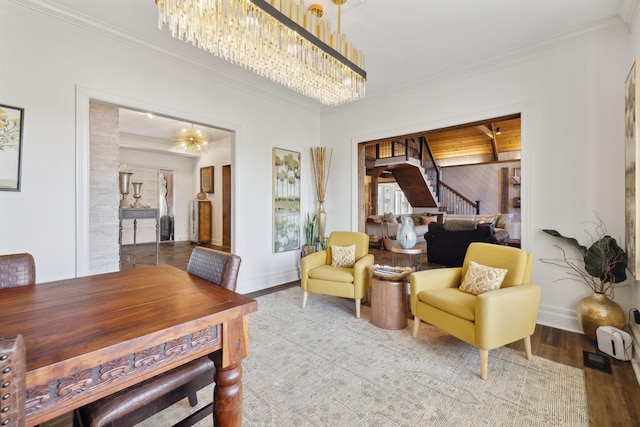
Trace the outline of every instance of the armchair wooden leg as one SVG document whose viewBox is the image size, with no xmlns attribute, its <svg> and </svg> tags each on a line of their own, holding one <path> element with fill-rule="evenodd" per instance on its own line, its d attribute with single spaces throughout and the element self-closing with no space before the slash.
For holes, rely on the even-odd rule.
<svg viewBox="0 0 640 427">
<path fill-rule="evenodd" d="M 356 317 L 359 318 L 360 318 L 361 306 L 361 299 L 357 299 L 355 300 L 356 308 Z"/>
<path fill-rule="evenodd" d="M 483 380 L 489 379 L 488 378 L 488 350 L 486 350 L 480 349 L 480 375 Z"/>
<path fill-rule="evenodd" d="M 524 345 L 526 354 L 526 358 L 529 360 L 531 360 L 532 356 L 531 347 L 531 336 L 528 336 L 524 338 Z"/>
<path fill-rule="evenodd" d="M 304 291 L 303 296 L 302 308 L 305 308 L 306 306 L 307 301 L 308 293 L 307 291 Z"/>
<path fill-rule="evenodd" d="M 416 316 L 414 316 L 413 327 L 413 334 L 412 332 L 413 338 L 417 338 L 418 333 L 421 320 Z"/>
</svg>

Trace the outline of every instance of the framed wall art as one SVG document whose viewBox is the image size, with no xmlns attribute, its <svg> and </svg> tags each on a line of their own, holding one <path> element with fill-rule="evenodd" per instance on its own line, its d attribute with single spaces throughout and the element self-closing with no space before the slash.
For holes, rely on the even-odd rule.
<svg viewBox="0 0 640 427">
<path fill-rule="evenodd" d="M 200 168 L 200 179 L 201 191 L 205 193 L 214 193 L 214 166 L 210 166 L 208 167 L 204 167 Z"/>
<path fill-rule="evenodd" d="M 300 152 L 290 151 L 285 149 L 273 148 L 272 159 L 273 209 L 273 253 L 300 249 L 300 176 L 301 156 Z"/>
<path fill-rule="evenodd" d="M 24 109 L 0 104 L 0 190 L 7 191 L 20 191 L 21 164 L 22 156 L 22 146 L 23 124 Z"/>
<path fill-rule="evenodd" d="M 637 280 L 640 270 L 639 255 L 640 249 L 640 240 L 637 227 L 640 222 L 638 207 L 637 191 L 639 180 L 637 169 L 639 150 L 638 146 L 640 133 L 638 120 L 636 116 L 640 108 L 638 104 L 639 100 L 637 88 L 639 68 L 637 59 L 633 65 L 625 82 L 625 248 L 628 258 L 628 269 Z"/>
</svg>

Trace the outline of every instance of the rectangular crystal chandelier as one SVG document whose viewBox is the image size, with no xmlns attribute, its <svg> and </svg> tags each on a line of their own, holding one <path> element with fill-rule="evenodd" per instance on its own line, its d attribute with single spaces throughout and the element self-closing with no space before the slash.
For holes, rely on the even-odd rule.
<svg viewBox="0 0 640 427">
<path fill-rule="evenodd" d="M 329 106 L 334 106 L 364 98 L 366 73 L 363 69 L 365 55 L 352 47 L 340 30 L 331 33 L 330 24 L 320 19 L 321 14 L 307 9 L 302 0 L 155 0 L 159 11 L 159 28 L 167 24 L 173 37 L 192 44 L 234 64 L 238 65 Z M 332 0 L 337 4 L 342 5 L 346 0 Z"/>
</svg>

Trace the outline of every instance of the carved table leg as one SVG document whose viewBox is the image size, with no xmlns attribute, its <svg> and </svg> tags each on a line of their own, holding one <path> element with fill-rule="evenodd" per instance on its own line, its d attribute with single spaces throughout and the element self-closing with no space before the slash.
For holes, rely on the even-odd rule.
<svg viewBox="0 0 640 427">
<path fill-rule="evenodd" d="M 241 380 L 242 374 L 242 367 L 238 364 L 233 364 L 224 368 L 216 367 L 214 395 L 214 407 L 213 414 L 215 426 L 242 426 L 242 412 L 243 408 L 242 399 L 242 384 Z"/>
<path fill-rule="evenodd" d="M 214 395 L 213 422 L 215 426 L 228 426 L 241 427 L 242 423 L 243 398 L 242 391 L 242 373 L 241 360 L 248 355 L 248 316 L 245 315 L 228 321 L 222 325 L 222 332 L 223 348 L 210 356 L 216 367 Z"/>
</svg>

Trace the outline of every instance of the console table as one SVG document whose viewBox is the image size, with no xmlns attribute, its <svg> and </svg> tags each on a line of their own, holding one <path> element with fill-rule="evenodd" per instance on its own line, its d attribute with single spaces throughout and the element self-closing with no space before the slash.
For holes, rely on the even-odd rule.
<svg viewBox="0 0 640 427">
<path fill-rule="evenodd" d="M 123 220 L 133 220 L 133 264 L 136 264 L 135 254 L 137 233 L 137 219 L 156 219 L 156 266 L 159 262 L 159 246 L 160 238 L 159 215 L 159 210 L 156 208 L 119 208 L 119 260 L 121 265 L 122 246 Z"/>
</svg>

